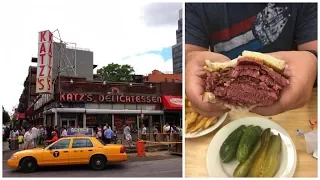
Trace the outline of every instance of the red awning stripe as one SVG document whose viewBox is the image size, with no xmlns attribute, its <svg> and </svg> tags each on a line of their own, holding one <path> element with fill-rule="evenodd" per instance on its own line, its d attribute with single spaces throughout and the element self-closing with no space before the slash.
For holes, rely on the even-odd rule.
<svg viewBox="0 0 320 180">
<path fill-rule="evenodd" d="M 25 119 L 25 113 L 18 113 L 18 119 Z"/>
<path fill-rule="evenodd" d="M 164 106 L 166 110 L 182 110 L 182 104 L 183 106 L 182 100 L 182 96 L 162 96 L 162 101 Z"/>
</svg>

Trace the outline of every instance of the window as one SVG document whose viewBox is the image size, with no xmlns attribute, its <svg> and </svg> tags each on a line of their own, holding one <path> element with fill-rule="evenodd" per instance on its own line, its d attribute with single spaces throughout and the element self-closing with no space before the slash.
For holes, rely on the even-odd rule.
<svg viewBox="0 0 320 180">
<path fill-rule="evenodd" d="M 74 139 L 73 141 L 72 148 L 80 148 L 93 147 L 93 145 L 91 141 L 92 140 L 86 139 Z"/>
<path fill-rule="evenodd" d="M 101 141 L 103 140 L 99 138 L 95 138 L 104 146 L 106 145 L 104 141 Z"/>
<path fill-rule="evenodd" d="M 69 148 L 70 140 L 71 139 L 63 139 L 65 140 L 61 140 L 51 146 L 52 149 L 68 149 Z"/>
</svg>

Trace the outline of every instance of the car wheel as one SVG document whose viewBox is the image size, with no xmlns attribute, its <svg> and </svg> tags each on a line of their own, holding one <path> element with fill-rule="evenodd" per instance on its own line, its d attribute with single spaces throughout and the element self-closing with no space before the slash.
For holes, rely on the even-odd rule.
<svg viewBox="0 0 320 180">
<path fill-rule="evenodd" d="M 100 155 L 97 155 L 93 157 L 92 158 L 90 162 L 91 162 L 91 167 L 95 170 L 101 170 L 105 168 L 105 166 L 106 162 L 105 157 L 104 157 Z"/>
<path fill-rule="evenodd" d="M 31 173 L 35 171 L 37 167 L 37 163 L 35 159 L 30 157 L 28 157 L 24 159 L 21 164 L 21 170 L 26 173 Z"/>
</svg>

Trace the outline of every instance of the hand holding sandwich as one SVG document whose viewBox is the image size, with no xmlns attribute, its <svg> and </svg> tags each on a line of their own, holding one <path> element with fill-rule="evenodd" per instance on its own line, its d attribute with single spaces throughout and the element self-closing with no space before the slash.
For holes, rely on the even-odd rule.
<svg viewBox="0 0 320 180">
<path fill-rule="evenodd" d="M 269 106 L 255 108 L 251 111 L 258 114 L 267 116 L 279 114 L 283 112 L 291 110 L 302 107 L 309 101 L 312 91 L 313 85 L 315 81 L 317 70 L 317 60 L 315 56 L 309 52 L 305 51 L 279 51 L 281 52 L 269 53 L 274 57 L 284 60 L 288 66 L 285 70 L 284 75 L 288 77 L 290 84 L 284 88 L 278 101 Z"/>
<path fill-rule="evenodd" d="M 204 59 L 209 60 L 213 62 L 227 62 L 231 60 L 223 55 L 207 51 L 195 51 L 187 54 L 186 57 L 186 75 L 185 84 L 186 94 L 191 103 L 196 111 L 202 115 L 207 117 L 211 117 L 215 116 L 215 117 L 223 115 L 226 112 L 230 110 L 219 103 L 214 104 L 207 102 L 203 101 L 203 95 L 205 91 L 206 84 L 204 79 L 205 79 L 207 73 L 205 72 L 203 68 L 205 65 Z"/>
</svg>

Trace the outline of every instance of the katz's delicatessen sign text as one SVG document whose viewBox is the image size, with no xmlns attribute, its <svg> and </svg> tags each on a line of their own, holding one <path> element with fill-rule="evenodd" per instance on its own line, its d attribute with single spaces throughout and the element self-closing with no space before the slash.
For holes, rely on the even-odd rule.
<svg viewBox="0 0 320 180">
<path fill-rule="evenodd" d="M 38 36 L 39 40 L 38 45 L 38 50 L 37 69 L 36 92 L 37 93 L 51 93 L 52 91 L 52 76 L 53 56 L 53 35 L 50 31 L 46 30 L 48 31 L 43 31 L 39 32 Z"/>
</svg>

